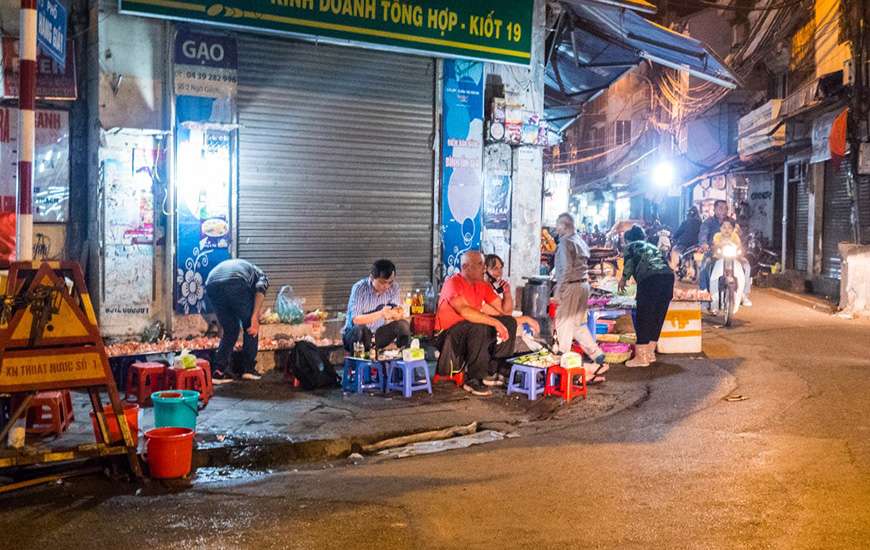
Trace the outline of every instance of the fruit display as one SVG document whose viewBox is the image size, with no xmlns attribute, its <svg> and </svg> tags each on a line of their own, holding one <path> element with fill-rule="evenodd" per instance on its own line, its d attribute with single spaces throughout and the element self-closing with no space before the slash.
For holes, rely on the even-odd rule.
<svg viewBox="0 0 870 550">
<path fill-rule="evenodd" d="M 260 317 L 260 324 L 277 324 L 281 323 L 279 315 L 270 308 L 262 313 Z"/>
<path fill-rule="evenodd" d="M 215 337 L 199 337 L 190 339 L 166 339 L 151 343 L 133 342 L 121 342 L 105 346 L 108 357 L 120 357 L 170 353 L 179 353 L 185 350 L 192 352 L 197 351 L 204 351 L 217 349 L 220 339 Z M 293 348 L 296 341 L 291 339 L 277 338 L 278 339 L 263 338 L 259 340 L 259 351 L 273 351 Z M 331 346 L 336 343 L 329 339 L 317 339 L 308 337 L 307 340 L 321 347 Z M 241 342 L 235 345 L 235 350 L 241 350 Z"/>
<path fill-rule="evenodd" d="M 542 350 L 537 353 L 528 354 L 512 359 L 511 362 L 518 364 L 540 368 L 547 368 L 551 366 L 559 364 L 559 358 L 547 350 Z"/>
<path fill-rule="evenodd" d="M 674 287 L 673 301 L 711 301 L 711 296 L 709 292 L 694 288 L 686 288 Z"/>
</svg>

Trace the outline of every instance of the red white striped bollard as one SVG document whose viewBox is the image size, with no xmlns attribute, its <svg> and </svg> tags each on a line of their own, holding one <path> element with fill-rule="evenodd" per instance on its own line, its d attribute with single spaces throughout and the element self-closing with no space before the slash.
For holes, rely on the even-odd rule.
<svg viewBox="0 0 870 550">
<path fill-rule="evenodd" d="M 17 261 L 32 261 L 33 222 L 32 201 L 33 166 L 35 143 L 35 111 L 37 40 L 37 0 L 20 0 L 19 78 L 19 110 L 18 165 L 16 257 Z"/>
</svg>

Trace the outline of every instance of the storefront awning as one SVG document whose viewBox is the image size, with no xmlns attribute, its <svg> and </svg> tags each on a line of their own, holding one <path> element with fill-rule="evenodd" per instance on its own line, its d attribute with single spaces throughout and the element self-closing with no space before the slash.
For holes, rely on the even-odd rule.
<svg viewBox="0 0 870 550">
<path fill-rule="evenodd" d="M 657 7 L 653 4 L 644 0 L 563 0 L 568 4 L 576 5 L 584 3 L 589 3 L 613 6 L 630 9 L 639 12 L 653 14 L 657 12 Z"/>
<path fill-rule="evenodd" d="M 576 119 L 582 106 L 601 94 L 617 80 L 645 59 L 678 70 L 685 70 L 695 76 L 728 88 L 736 88 L 737 80 L 725 64 L 701 42 L 650 22 L 623 6 L 629 3 L 622 0 L 564 0 L 563 5 L 564 11 L 548 44 L 548 61 L 545 79 L 546 89 L 546 119 L 555 131 L 562 131 Z"/>
<path fill-rule="evenodd" d="M 545 76 L 545 83 L 548 89 L 548 95 L 558 103 L 566 105 L 586 103 L 607 89 L 614 81 L 633 68 L 641 61 L 636 54 L 629 49 L 602 38 L 587 30 L 575 28 L 566 33 L 563 41 L 557 46 L 552 54 L 549 66 Z"/>
<path fill-rule="evenodd" d="M 783 100 L 779 99 L 773 99 L 739 119 L 738 126 L 738 154 L 742 160 L 747 160 L 753 156 L 774 148 L 781 148 L 785 143 L 786 129 L 782 122 L 781 112 Z"/>
<path fill-rule="evenodd" d="M 658 25 L 629 10 L 590 3 L 580 3 L 573 6 L 577 15 L 595 27 L 601 29 L 610 37 L 636 52 L 639 57 L 678 70 L 684 70 L 696 77 L 730 89 L 736 88 L 738 81 L 725 64 L 701 41 Z"/>
</svg>

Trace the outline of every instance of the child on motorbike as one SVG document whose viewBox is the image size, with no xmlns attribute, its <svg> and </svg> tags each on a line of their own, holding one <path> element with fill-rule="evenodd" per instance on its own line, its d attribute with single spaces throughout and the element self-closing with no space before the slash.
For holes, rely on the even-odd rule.
<svg viewBox="0 0 870 550">
<path fill-rule="evenodd" d="M 717 259 L 721 258 L 721 250 L 724 245 L 730 243 L 734 244 L 739 250 L 742 246 L 742 242 L 738 234 L 735 230 L 735 226 L 733 220 L 727 219 L 722 221 L 719 232 L 714 235 L 713 240 L 714 250 L 713 254 Z"/>
<path fill-rule="evenodd" d="M 741 304 L 748 307 L 752 305 L 749 296 L 751 289 L 751 268 L 747 259 L 742 254 L 742 241 L 737 231 L 735 222 L 731 219 L 726 219 L 721 222 L 720 231 L 713 236 L 713 256 L 718 260 L 722 258 L 722 249 L 727 244 L 732 244 L 736 246 L 741 253 L 739 260 L 743 270 L 745 282 L 744 295 Z"/>
</svg>

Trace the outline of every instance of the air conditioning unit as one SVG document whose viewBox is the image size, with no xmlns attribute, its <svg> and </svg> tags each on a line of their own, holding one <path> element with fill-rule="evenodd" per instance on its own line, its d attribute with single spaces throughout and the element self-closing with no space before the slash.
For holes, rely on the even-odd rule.
<svg viewBox="0 0 870 550">
<path fill-rule="evenodd" d="M 853 59 L 851 58 L 844 61 L 843 80 L 843 86 L 853 86 L 855 83 L 855 72 L 853 66 Z M 865 61 L 862 77 L 864 87 L 870 87 L 870 59 Z"/>
</svg>

